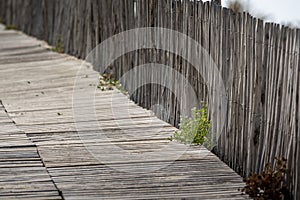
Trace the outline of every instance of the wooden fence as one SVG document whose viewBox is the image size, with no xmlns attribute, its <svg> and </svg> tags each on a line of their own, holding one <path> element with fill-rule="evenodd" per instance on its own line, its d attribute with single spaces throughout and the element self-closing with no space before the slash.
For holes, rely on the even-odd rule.
<svg viewBox="0 0 300 200">
<path fill-rule="evenodd" d="M 300 107 L 299 102 L 300 80 L 300 29 L 292 29 L 272 23 L 265 23 L 261 20 L 253 17 L 247 13 L 236 13 L 208 2 L 204 3 L 200 1 L 152 0 L 113 0 L 109 1 L 99 0 L 0 0 L 0 17 L 4 19 L 6 23 L 15 25 L 21 30 L 55 45 L 57 39 L 60 38 L 67 53 L 83 58 L 100 42 L 117 33 L 137 27 L 164 27 L 179 31 L 189 36 L 201 44 L 214 60 L 217 65 L 225 84 L 228 100 L 227 105 L 228 109 L 223 131 L 218 141 L 217 152 L 221 159 L 227 163 L 240 174 L 245 176 L 262 170 L 267 162 L 275 163 L 273 158 L 282 156 L 288 159 L 288 170 L 287 182 L 294 199 L 300 199 Z M 201 77 L 192 66 L 180 57 L 160 50 L 147 49 L 134 51 L 123 56 L 114 63 L 116 78 L 120 76 L 133 67 L 144 63 L 155 62 L 169 65 L 188 78 L 197 92 L 199 99 L 211 101 L 207 94 L 209 89 Z M 148 108 L 157 103 L 163 106 L 165 110 L 155 109 L 158 116 L 173 124 L 178 125 L 180 113 L 180 99 L 176 98 L 172 92 L 160 86 L 154 85 L 147 85 L 134 92 L 133 98 L 141 105 Z M 135 80 L 126 80 L 125 86 L 129 89 Z"/>
</svg>

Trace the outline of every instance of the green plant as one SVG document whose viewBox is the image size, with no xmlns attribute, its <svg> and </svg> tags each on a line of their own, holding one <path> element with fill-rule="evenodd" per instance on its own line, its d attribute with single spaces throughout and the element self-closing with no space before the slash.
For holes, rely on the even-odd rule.
<svg viewBox="0 0 300 200">
<path fill-rule="evenodd" d="M 98 88 L 103 91 L 112 90 L 114 89 L 114 87 L 119 90 L 124 94 L 127 95 L 128 93 L 116 79 L 112 78 L 112 75 L 108 75 L 104 73 L 100 78 L 99 84 L 98 84 L 97 88 Z"/>
<path fill-rule="evenodd" d="M 172 135 L 171 140 L 175 140 L 186 144 L 190 144 L 201 145 L 205 143 L 209 146 L 209 143 L 210 139 L 209 134 L 211 126 L 211 123 L 209 119 L 208 120 L 207 108 L 206 104 L 203 104 L 200 110 L 195 108 L 192 111 L 191 117 L 184 117 L 186 118 L 181 117 L 180 130 L 175 132 L 173 136 Z"/>
<path fill-rule="evenodd" d="M 15 25 L 9 24 L 11 25 L 6 25 L 5 30 L 17 30 L 17 27 Z"/>
<path fill-rule="evenodd" d="M 248 195 L 256 200 L 270 200 L 268 199 L 277 200 L 283 200 L 285 195 L 286 193 L 287 195 L 287 189 L 285 185 L 284 184 L 284 179 L 287 171 L 286 166 L 287 160 L 284 158 L 275 158 L 277 161 L 275 170 L 273 170 L 271 164 L 269 163 L 266 164 L 265 169 L 261 174 L 257 174 L 255 173 L 249 177 L 245 179 L 246 185 L 241 191 L 245 194 L 249 194 Z"/>
<path fill-rule="evenodd" d="M 0 19 L 0 23 L 2 23 L 3 25 L 4 21 L 1 17 Z"/>
<path fill-rule="evenodd" d="M 64 49 L 62 44 L 62 40 L 61 36 L 58 36 L 56 41 L 55 48 L 54 46 L 51 50 L 58 53 L 64 53 Z"/>
</svg>

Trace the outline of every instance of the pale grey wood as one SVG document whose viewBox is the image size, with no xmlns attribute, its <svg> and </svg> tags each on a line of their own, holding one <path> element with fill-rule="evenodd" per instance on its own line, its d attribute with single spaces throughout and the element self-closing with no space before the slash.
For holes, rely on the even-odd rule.
<svg viewBox="0 0 300 200">
<path fill-rule="evenodd" d="M 15 168 L 21 173 L 15 176 L 14 180 L 29 187 L 33 184 L 38 183 L 40 188 L 47 187 L 47 199 L 54 198 L 57 190 L 50 191 L 50 185 L 54 182 L 65 198 L 117 198 L 121 197 L 131 199 L 143 197 L 155 198 L 170 197 L 168 198 L 201 197 L 212 200 L 218 197 L 226 199 L 246 199 L 238 191 L 244 184 L 238 175 L 205 148 L 195 147 L 189 148 L 178 160 L 174 161 L 162 156 L 149 160 L 147 164 L 142 161 L 123 160 L 113 161 L 109 164 L 124 170 L 135 168 L 140 171 L 148 165 L 156 167 L 169 162 L 171 163 L 161 170 L 140 174 L 120 173 L 106 166 L 89 153 L 85 145 L 95 148 L 105 145 L 109 142 L 133 153 L 152 152 L 171 144 L 168 138 L 178 129 L 159 119 L 150 111 L 140 107 L 117 90 L 109 91 L 96 90 L 96 110 L 98 118 L 102 122 L 103 130 L 108 136 L 107 140 L 97 139 L 97 132 L 88 125 L 96 121 L 87 121 L 85 132 L 90 139 L 83 142 L 76 130 L 72 108 L 72 96 L 74 80 L 81 61 L 51 52 L 52 57 L 48 57 L 42 60 L 38 57 L 34 60 L 34 55 L 44 56 L 44 53 L 20 50 L 23 59 L 15 60 L 16 56 L 2 50 L 3 60 L 0 65 L 1 77 L 0 98 L 3 102 L 9 116 L 15 124 L 1 116 L 0 144 L 11 149 L 0 148 L 1 159 L 0 174 L 4 181 L 11 182 L 11 178 L 2 176 L 7 168 Z M 8 193 L 5 187 L 2 194 L 7 197 L 15 198 L 19 197 L 37 199 L 45 193 L 30 194 L 17 185 L 6 184 L 20 193 Z M 190 25 L 182 28 L 192 37 L 196 37 L 195 30 L 191 27 L 195 19 L 188 16 L 187 12 L 191 10 L 195 13 L 195 7 L 186 2 L 182 6 L 184 14 Z M 160 24 L 167 27 L 172 25 L 162 20 L 167 16 L 171 17 L 171 11 L 159 8 Z M 141 51 L 136 53 L 139 56 L 137 63 L 148 62 L 149 51 Z M 48 175 L 41 172 L 34 174 L 44 166 L 50 172 L 51 182 L 46 182 Z M 159 60 L 169 63 L 167 53 L 162 56 L 157 55 Z M 120 153 L 115 151 L 104 152 L 107 157 L 113 157 Z M 141 25 L 146 25 L 152 21 L 147 16 L 145 21 L 140 21 Z M 57 22 L 54 26 L 56 30 L 63 29 L 61 22 Z M 192 75 L 191 69 L 183 71 L 187 77 Z M 58 8 L 55 12 L 59 15 L 63 8 L 57 3 Z M 18 47 L 12 42 L 7 42 L 2 45 Z M 144 11 L 150 15 L 152 9 L 151 5 Z M 82 97 L 82 109 L 86 107 L 85 103 L 86 97 Z M 88 48 L 93 45 L 93 39 L 89 37 Z M 88 33 L 83 33 L 82 38 L 86 34 L 90 34 L 92 28 L 89 24 Z M 171 154 L 178 151 L 175 147 L 167 153 Z M 31 38 L 31 45 L 39 43 Z M 45 46 L 41 45 L 40 50 L 46 52 Z M 112 110 L 111 104 L 115 105 L 118 110 Z M 171 1 L 162 4 L 170 7 Z M 156 88 L 156 92 L 160 93 L 163 88 Z M 131 136 L 124 134 L 124 130 L 130 132 Z M 33 152 L 37 147 L 39 155 Z M 26 58 L 27 54 L 31 55 L 30 60 Z M 138 98 L 143 99 L 143 95 L 139 94 Z M 87 5 L 87 10 L 91 9 L 91 5 Z M 86 85 L 90 83 L 86 77 Z M 148 101 L 144 105 L 151 105 Z M 22 168 L 29 169 L 23 172 Z M 117 26 L 123 26 L 121 22 Z M 87 74 L 92 73 L 88 69 Z M 142 91 L 147 92 L 146 87 Z"/>
<path fill-rule="evenodd" d="M 6 118 L 5 122 L 1 121 L 0 124 L 1 129 L 0 134 L 0 189 L 1 193 L 0 198 L 7 198 L 12 199 L 21 198 L 30 198 L 34 199 L 34 197 L 41 199 L 62 199 L 57 189 L 45 167 L 41 158 L 38 153 L 36 145 L 26 136 L 26 133 L 18 129 L 6 112 L 1 103 L 0 112 L 1 119 Z"/>
<path fill-rule="evenodd" d="M 167 0 L 136 1 L 136 17 L 133 11 L 134 4 L 132 0 L 96 1 L 52 1 L 42 0 L 34 4 L 29 1 L 0 0 L 0 15 L 7 23 L 16 25 L 20 30 L 44 40 L 54 46 L 58 37 L 62 37 L 62 42 L 66 52 L 80 58 L 84 58 L 90 50 L 102 41 L 119 32 L 137 27 L 156 26 L 170 28 L 184 33 L 198 41 L 211 56 L 218 67 L 224 81 L 228 98 L 226 119 L 223 132 L 218 140 L 217 154 L 237 172 L 244 176 L 262 170 L 268 161 L 275 165 L 274 157 L 287 156 L 290 173 L 286 178 L 295 200 L 300 197 L 299 180 L 299 121 L 300 116 L 299 105 L 299 30 L 264 22 L 245 13 L 236 13 L 208 2 Z M 0 25 L 0 93 L 5 107 L 15 122 L 42 145 L 51 144 L 51 133 L 54 140 L 65 139 L 61 141 L 53 141 L 53 144 L 65 145 L 68 140 L 77 145 L 78 141 L 74 135 L 75 127 L 72 121 L 72 86 L 76 72 L 80 65 L 79 61 L 69 60 L 67 56 L 48 52 L 41 42 L 15 31 L 4 31 L 4 27 Z M 139 50 L 122 57 L 113 64 L 116 79 L 135 66 L 150 62 L 158 62 L 171 66 L 189 79 L 200 99 L 212 103 L 219 100 L 209 97 L 210 88 L 206 86 L 201 75 L 197 74 L 191 65 L 178 56 L 157 50 Z M 172 83 L 172 88 L 181 92 L 177 100 L 171 92 L 162 87 L 146 86 L 135 93 L 132 98 L 139 105 L 149 108 L 154 104 L 159 103 L 165 107 L 165 111 L 154 109 L 156 116 L 178 127 L 180 119 L 180 104 L 184 99 L 184 88 L 178 88 L 177 83 Z M 122 107 L 126 99 L 119 96 L 113 101 L 109 101 L 109 92 L 98 93 L 96 104 L 99 119 L 106 120 L 105 125 L 107 129 L 116 131 L 111 135 L 116 139 L 120 134 L 113 123 L 108 122 L 115 117 L 107 107 L 109 103 L 117 101 L 116 105 Z M 147 120 L 143 121 L 149 113 L 144 110 L 136 109 L 136 105 L 131 102 L 129 109 L 139 126 L 148 133 L 158 125 L 166 126 L 159 122 L 149 125 Z M 124 87 L 131 92 L 141 77 L 139 76 L 132 80 L 125 80 Z M 179 39 L 172 41 L 167 38 L 160 38 L 160 42 L 174 43 L 177 49 L 181 43 L 187 42 Z M 171 129 L 152 136 L 162 140 L 172 133 Z M 117 119 L 129 122 L 125 112 L 121 111 Z M 214 108 L 209 112 L 212 120 L 219 108 Z M 213 133 L 220 125 L 220 120 L 212 127 Z M 4 134 L 0 141 L 7 145 L 5 139 L 9 134 Z M 6 126 L 7 133 L 15 131 L 11 126 Z M 131 126 L 122 123 L 121 127 L 127 130 Z M 150 78 L 159 75 L 149 73 Z M 187 49 L 188 57 L 193 53 Z M 98 97 L 105 97 L 102 101 L 98 101 Z M 68 133 L 60 137 L 59 132 Z M 163 81 L 167 81 L 166 77 L 162 77 Z M 20 145 L 17 140 L 14 145 Z M 216 78 L 214 73 L 211 78 Z M 190 109 L 187 104 L 185 109 Z"/>
</svg>

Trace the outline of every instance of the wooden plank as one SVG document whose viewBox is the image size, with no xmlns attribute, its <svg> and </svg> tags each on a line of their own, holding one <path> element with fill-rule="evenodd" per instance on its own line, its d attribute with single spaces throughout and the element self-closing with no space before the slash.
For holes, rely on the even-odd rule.
<svg viewBox="0 0 300 200">
<path fill-rule="evenodd" d="M 0 192 L 0 199 L 10 198 L 9 199 L 25 198 L 54 199 L 62 199 L 57 189 L 49 175 L 38 153 L 36 145 L 32 143 L 25 133 L 20 131 L 9 117 L 6 112 L 3 106 L 1 104 L 0 111 L 0 116 L 6 117 L 7 123 L 0 122 L 1 129 L 0 134 Z"/>
<path fill-rule="evenodd" d="M 50 52 L 45 53 L 51 56 L 40 59 L 44 54 L 45 46 L 41 45 L 36 53 L 31 49 L 19 50 L 21 58 L 16 60 L 11 50 L 7 52 L 3 48 L 0 69 L 0 80 L 7 79 L 0 82 L 0 96 L 9 117 L 10 121 L 1 116 L 0 124 L 3 128 L 0 137 L 0 155 L 5 155 L 0 161 L 0 176 L 6 184 L 0 197 L 19 198 L 45 199 L 60 198 L 59 193 L 65 198 L 122 198 L 132 199 L 144 197 L 153 198 L 183 198 L 187 197 L 213 199 L 217 197 L 222 199 L 246 199 L 237 189 L 243 187 L 244 184 L 239 176 L 213 154 L 203 147 L 190 147 L 184 152 L 180 152 L 176 143 L 167 140 L 177 129 L 154 116 L 152 112 L 140 107 L 120 92 L 95 90 L 96 105 L 96 119 L 90 120 L 89 116 L 82 116 L 81 122 L 85 122 L 84 135 L 79 135 L 77 131 L 72 108 L 73 86 L 81 61 Z M 159 16 L 158 24 L 164 27 L 171 27 L 170 22 L 164 19 L 171 18 L 172 9 L 162 9 L 159 5 L 172 7 L 172 1 L 163 2 L 153 1 L 144 8 L 142 4 L 137 7 L 139 26 L 147 26 L 152 23 L 151 12 L 156 9 Z M 86 50 L 92 48 L 94 44 L 94 28 L 91 23 L 93 9 L 99 5 L 89 0 L 82 8 L 89 14 L 76 25 L 71 25 L 81 27 L 86 21 L 87 31 L 75 36 L 86 43 L 76 54 L 84 55 Z M 189 1 L 177 3 L 181 10 L 182 23 L 179 28 L 195 39 L 198 35 L 193 27 L 197 18 L 196 5 L 190 5 Z M 144 159 L 138 159 L 134 158 L 104 161 L 98 159 L 88 150 L 102 148 L 103 159 L 114 158 L 121 153 L 117 150 L 104 149 L 110 145 L 114 145 L 131 154 L 144 155 L 155 152 L 168 146 L 169 150 L 162 156 Z M 115 31 L 121 31 L 125 22 L 120 22 L 122 15 L 112 16 L 108 11 L 97 17 L 113 22 L 113 26 L 102 32 L 101 38 L 108 37 Z M 81 8 L 75 11 L 69 8 L 63 8 L 61 2 L 56 2 L 53 13 L 65 19 L 72 20 L 66 13 L 79 12 Z M 155 100 L 144 100 L 152 95 L 146 91 L 150 88 L 145 87 L 136 97 L 143 105 L 148 106 Z M 148 62 L 153 52 L 146 50 L 137 51 L 136 63 Z M 53 24 L 54 37 L 61 32 L 67 31 L 68 37 L 73 34 L 60 21 Z M 114 2 L 103 2 L 101 4 L 103 10 L 108 7 L 113 10 L 122 9 L 123 4 L 118 1 Z M 168 53 L 157 52 L 153 54 L 161 62 L 170 63 Z M 192 68 L 185 61 L 184 66 L 190 69 L 181 69 L 186 77 L 193 77 Z M 210 15 L 211 5 L 207 5 L 207 19 L 216 22 L 216 18 Z M 87 97 L 82 96 L 80 108 L 87 109 Z M 102 130 L 95 130 L 91 125 L 96 122 L 101 124 Z M 87 76 L 84 80 L 87 86 L 96 87 Z M 17 175 L 5 177 L 6 172 L 14 169 Z M 5 42 L 5 48 L 18 47 L 12 42 Z M 164 88 L 151 88 L 157 94 L 161 94 Z M 69 51 L 74 51 L 74 47 L 70 42 L 66 42 Z M 97 134 L 106 133 L 107 139 L 98 138 Z M 218 57 L 218 47 L 210 48 Z M 92 69 L 85 69 L 88 75 L 93 73 Z M 173 154 L 178 154 L 178 159 L 172 160 Z M 159 170 L 150 171 L 147 167 L 157 168 Z M 38 44 L 35 40 L 30 40 L 31 45 Z M 27 189 L 39 183 L 35 189 Z M 158 103 L 162 103 L 163 98 L 158 98 Z M 115 65 L 121 65 L 122 61 L 117 61 Z M 135 169 L 135 173 L 124 173 Z M 214 37 L 218 40 L 219 36 L 214 33 Z M 9 41 L 17 36 L 11 35 Z M 165 101 L 162 105 L 169 107 Z M 131 80 L 130 84 L 134 84 L 135 80 Z M 166 93 L 166 97 L 174 98 Z M 214 29 L 207 24 L 208 29 Z M 23 41 L 19 46 L 24 47 Z M 169 39 L 163 37 L 161 41 Z M 9 188 L 14 189 L 11 193 Z M 34 15 L 39 16 L 40 12 Z"/>
<path fill-rule="evenodd" d="M 224 128 L 218 142 L 217 152 L 220 157 L 242 175 L 248 175 L 262 170 L 267 162 L 275 163 L 274 158 L 283 156 L 288 158 L 289 173 L 287 183 L 295 200 L 300 197 L 299 180 L 299 106 L 299 31 L 271 23 L 266 23 L 251 16 L 247 13 L 236 13 L 208 2 L 190 1 L 160 0 L 138 1 L 84 1 L 51 1 L 42 0 L 33 5 L 29 0 L 17 2 L 13 0 L 0 0 L 0 17 L 29 34 L 48 41 L 53 46 L 61 36 L 63 48 L 69 53 L 83 59 L 95 45 L 115 34 L 132 28 L 149 26 L 171 28 L 187 35 L 199 42 L 215 61 L 224 81 L 229 100 L 227 116 Z M 56 145 L 59 157 L 63 161 L 64 147 L 70 142 L 70 148 L 80 152 L 84 147 L 78 145 L 80 140 L 74 135 L 76 128 L 73 121 L 72 104 L 72 96 L 74 80 L 81 63 L 65 55 L 61 55 L 48 51 L 43 42 L 34 39 L 15 31 L 5 31 L 1 24 L 0 29 L 0 96 L 10 116 L 20 128 L 26 131 L 31 138 L 37 142 L 52 162 L 50 145 Z M 98 120 L 102 120 L 106 131 L 111 133 L 111 139 L 120 142 L 130 140 L 132 145 L 141 148 L 152 149 L 148 146 L 152 137 L 159 141 L 172 134 L 174 129 L 152 116 L 147 118 L 150 112 L 139 108 L 131 101 L 127 107 L 126 97 L 121 95 L 111 97 L 109 92 L 96 91 L 96 109 Z M 135 66 L 150 62 L 160 63 L 168 65 L 186 77 L 196 89 L 198 97 L 212 105 L 219 100 L 209 96 L 213 87 L 208 89 L 201 76 L 195 72 L 192 66 L 180 57 L 161 50 L 141 49 L 123 56 L 114 63 L 117 78 Z M 132 98 L 137 104 L 153 110 L 158 117 L 176 126 L 180 123 L 180 115 L 184 109 L 190 109 L 186 102 L 185 87 L 180 88 L 174 81 L 171 88 L 178 91 L 178 98 L 164 87 L 146 86 L 136 90 Z M 28 147 L 28 153 L 32 150 L 26 140 L 13 124 L 4 117 L 0 121 L 2 127 L 0 141 L 4 153 L 10 147 L 15 147 L 22 151 Z M 137 134 L 140 130 L 145 132 L 139 144 L 121 133 L 120 128 Z M 177 51 L 181 44 L 189 45 L 178 37 L 171 41 L 169 37 L 164 37 L 158 42 L 175 43 Z M 131 93 L 142 77 L 138 75 L 134 80 L 126 80 L 125 86 Z M 90 137 L 93 131 L 89 126 L 95 121 L 83 116 L 88 122 L 85 129 Z M 149 78 L 160 77 L 165 82 L 169 80 L 167 75 L 148 73 Z M 120 109 L 117 118 L 109 106 L 112 103 Z M 213 120 L 219 108 L 212 108 L 210 115 Z M 220 127 L 219 120 L 212 128 L 213 133 Z M 193 52 L 187 48 L 187 58 L 193 57 Z M 84 103 L 86 99 L 82 97 L 82 109 L 86 108 Z M 126 107 L 133 117 L 127 117 Z M 150 198 L 157 194 L 144 193 Z M 94 190 L 89 190 L 91 195 L 97 196 Z M 210 79 L 214 80 L 217 74 L 211 74 Z M 160 126 L 164 130 L 154 134 Z M 87 78 L 86 83 L 96 88 Z M 165 109 L 158 109 L 155 104 L 161 105 Z M 136 122 L 136 127 L 132 126 L 131 119 Z M 8 155 L 18 154 L 17 150 Z M 32 155 L 24 153 L 24 158 Z M 87 75 L 93 72 L 86 70 Z M 25 8 L 20 12 L 19 7 Z M 147 40 L 154 39 L 146 36 Z"/>
</svg>

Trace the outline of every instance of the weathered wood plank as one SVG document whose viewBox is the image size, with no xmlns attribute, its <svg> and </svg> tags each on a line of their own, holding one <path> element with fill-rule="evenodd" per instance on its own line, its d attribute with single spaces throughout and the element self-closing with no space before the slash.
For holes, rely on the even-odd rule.
<svg viewBox="0 0 300 200">
<path fill-rule="evenodd" d="M 0 199 L 14 199 L 21 198 L 52 199 L 62 199 L 57 189 L 49 175 L 38 153 L 36 145 L 30 141 L 24 132 L 20 131 L 6 113 L 4 108 L 1 103 L 0 110 L 0 114 L 1 118 L 6 118 L 6 122 L 0 122 L 0 177 Z"/>
<path fill-rule="evenodd" d="M 45 40 L 54 46 L 58 38 L 62 38 L 62 44 L 67 53 L 83 58 L 88 54 L 90 50 L 102 41 L 119 32 L 137 27 L 160 27 L 171 28 L 187 35 L 198 41 L 214 60 L 224 80 L 228 99 L 227 106 L 227 115 L 223 131 L 218 141 L 217 152 L 220 157 L 238 172 L 243 175 L 261 171 L 267 162 L 275 163 L 274 158 L 283 156 L 288 158 L 290 173 L 286 178 L 295 200 L 300 198 L 299 179 L 299 135 L 300 131 L 299 88 L 299 46 L 300 41 L 299 31 L 271 23 L 265 23 L 245 13 L 236 13 L 208 2 L 190 1 L 160 0 L 138 1 L 127 0 L 101 1 L 51 1 L 43 0 L 36 2 L 32 0 L 17 1 L 11 0 L 0 0 L 0 16 L 8 24 L 12 24 L 29 34 Z M 35 137 L 63 132 L 73 133 L 75 129 L 72 119 L 71 103 L 72 99 L 72 86 L 76 72 L 80 65 L 79 61 L 69 60 L 67 56 L 47 51 L 41 42 L 15 31 L 4 31 L 4 27 L 0 25 L 0 72 L 1 98 L 5 100 L 5 107 L 16 122 L 22 128 Z M 200 74 L 195 72 L 192 66 L 177 55 L 173 55 L 156 49 L 148 50 L 142 49 L 124 55 L 113 63 L 117 78 L 135 66 L 150 62 L 162 63 L 172 67 L 189 80 L 194 87 L 200 100 L 204 100 L 212 104 L 219 100 L 208 96 L 212 88 L 208 88 Z M 185 104 L 185 88 L 179 88 L 176 83 L 171 83 L 171 89 L 178 90 L 180 95 L 176 98 L 172 92 L 163 87 L 148 85 L 137 90 L 131 98 L 138 104 L 152 109 L 158 117 L 177 126 L 182 112 L 191 108 Z M 99 119 L 106 120 L 106 129 L 114 129 L 115 124 L 107 122 L 115 117 L 111 114 L 99 114 L 109 112 L 107 108 L 110 97 L 104 92 L 97 96 L 96 105 Z M 179 38 L 166 38 L 159 38 L 160 42 L 174 43 L 178 51 L 179 44 L 188 44 Z M 134 80 L 125 80 L 124 86 L 131 92 L 141 78 L 139 75 Z M 147 116 L 148 112 L 141 110 L 133 114 L 138 121 Z M 141 131 L 164 125 L 156 122 L 155 126 L 146 126 L 139 124 Z M 154 135 L 158 138 L 165 138 L 171 130 Z M 122 106 L 123 99 L 118 96 L 116 100 L 116 106 Z M 213 119 L 219 108 L 212 108 L 210 115 Z M 220 125 L 220 118 L 212 127 L 213 133 Z M 191 57 L 193 52 L 187 48 L 187 58 Z M 125 113 L 121 113 L 119 119 L 127 119 Z M 129 110 L 134 111 L 136 106 L 132 103 Z M 161 105 L 165 109 L 159 109 L 155 104 Z M 217 74 L 212 74 L 210 78 L 215 79 Z M 158 74 L 147 74 L 152 78 Z M 97 99 L 105 96 L 102 102 Z M 129 130 L 129 126 L 120 126 Z M 162 80 L 167 81 L 167 74 Z M 64 115 L 56 116 L 57 112 Z M 17 139 L 14 144 L 19 145 Z M 115 133 L 115 137 L 121 133 Z"/>
<path fill-rule="evenodd" d="M 20 51 L 24 59 L 18 60 L 6 53 L 3 49 L 3 64 L 0 64 L 0 80 L 7 79 L 1 82 L 0 97 L 8 114 L 12 121 L 5 119 L 5 115 L 0 113 L 2 130 L 0 130 L 0 157 L 0 188 L 2 183 L 7 183 L 1 192 L 0 198 L 5 197 L 10 198 L 53 199 L 62 197 L 54 195 L 59 193 L 53 185 L 53 181 L 64 197 L 68 199 L 96 198 L 135 199 L 143 197 L 154 198 L 196 198 L 213 199 L 217 198 L 230 199 L 247 199 L 237 189 L 243 187 L 242 178 L 205 148 L 191 147 L 184 152 L 174 161 L 172 155 L 181 153 L 177 148 L 177 143 L 170 142 L 168 138 L 178 129 L 155 117 L 153 113 L 140 107 L 118 91 L 106 91 L 96 90 L 96 97 L 95 110 L 97 119 L 91 120 L 88 115 L 81 118 L 86 124 L 84 128 L 84 136 L 78 134 L 72 108 L 73 86 L 77 71 L 82 61 L 54 54 L 55 58 L 45 58 L 45 61 L 33 56 L 26 60 L 26 51 Z M 155 152 L 168 146 L 165 155 L 141 160 L 135 158 L 104 161 L 98 159 L 90 153 L 89 148 L 100 149 L 109 145 L 114 145 L 132 154 L 142 155 Z M 104 148 L 102 152 L 104 158 L 108 159 L 119 156 L 121 151 Z M 184 16 L 189 20 L 190 26 L 182 27 L 191 37 L 195 37 L 195 31 L 191 26 L 195 19 L 188 15 Z M 150 52 L 138 52 L 139 58 L 138 62 L 147 62 Z M 86 102 L 87 98 L 83 96 L 79 106 L 83 109 L 87 108 Z M 102 130 L 94 130 L 91 124 L 97 122 L 101 123 Z M 4 176 L 7 171 L 15 170 L 16 176 Z M 165 16 L 170 16 L 169 10 L 166 14 L 161 8 L 161 21 Z M 46 168 L 49 172 L 52 179 L 46 174 L 38 170 Z M 194 7 L 185 2 L 185 9 L 190 9 L 194 11 Z M 96 135 L 105 133 L 107 139 L 101 139 Z M 158 58 L 167 62 L 167 54 Z M 188 70 L 184 72 L 186 76 L 191 76 L 192 72 Z M 91 84 L 89 77 L 86 77 L 84 83 Z M 11 43 L 5 43 L 5 47 L 16 46 Z M 35 189 L 27 190 L 35 184 L 39 184 Z M 150 172 L 148 167 L 159 169 Z M 87 74 L 90 74 L 92 69 L 86 69 Z M 136 173 L 125 172 L 135 169 Z M 91 37 L 88 46 L 93 45 Z M 171 26 L 164 22 L 163 26 Z M 31 45 L 37 43 L 31 40 Z M 158 94 L 162 88 L 157 88 Z M 150 6 L 146 12 L 150 13 Z M 148 17 L 147 24 L 151 21 Z"/>
</svg>

